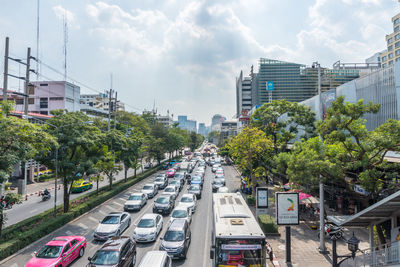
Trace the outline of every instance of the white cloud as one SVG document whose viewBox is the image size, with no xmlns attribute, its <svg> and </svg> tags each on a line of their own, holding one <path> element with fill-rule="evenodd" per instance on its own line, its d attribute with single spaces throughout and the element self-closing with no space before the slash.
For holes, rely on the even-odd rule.
<svg viewBox="0 0 400 267">
<path fill-rule="evenodd" d="M 75 14 L 61 6 L 62 5 L 56 5 L 58 6 L 54 6 L 52 9 L 58 19 L 62 20 L 65 18 L 66 18 L 68 25 L 78 29 L 80 28 L 80 26 L 77 21 Z"/>
</svg>

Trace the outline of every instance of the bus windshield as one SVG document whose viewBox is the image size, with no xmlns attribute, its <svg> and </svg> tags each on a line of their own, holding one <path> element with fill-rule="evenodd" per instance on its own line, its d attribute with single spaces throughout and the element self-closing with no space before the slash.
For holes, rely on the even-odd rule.
<svg viewBox="0 0 400 267">
<path fill-rule="evenodd" d="M 262 266 L 265 258 L 261 256 L 263 252 L 262 245 L 261 247 L 262 241 L 260 240 L 255 242 L 248 240 L 252 243 L 247 243 L 245 239 L 236 241 L 227 241 L 216 246 L 216 266 L 226 265 L 241 266 L 245 267 Z"/>
</svg>

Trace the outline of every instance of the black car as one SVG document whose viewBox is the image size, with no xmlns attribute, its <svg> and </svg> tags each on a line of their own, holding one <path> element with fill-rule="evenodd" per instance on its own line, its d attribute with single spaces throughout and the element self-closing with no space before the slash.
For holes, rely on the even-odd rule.
<svg viewBox="0 0 400 267">
<path fill-rule="evenodd" d="M 93 257 L 88 258 L 89 262 L 87 266 L 89 267 L 104 266 L 104 265 L 116 267 L 123 267 L 134 266 L 136 262 L 136 242 L 127 236 L 120 236 L 118 237 L 114 237 L 109 240 L 95 253 Z"/>
<path fill-rule="evenodd" d="M 161 238 L 162 241 L 159 249 L 162 251 L 166 251 L 172 258 L 180 258 L 185 259 L 191 242 L 191 232 L 188 223 L 186 219 L 175 219 L 170 225 L 163 238 Z"/>
<path fill-rule="evenodd" d="M 162 176 L 157 175 L 154 181 L 154 184 L 156 184 L 159 190 L 160 189 L 164 189 L 167 185 L 168 187 L 168 179 L 165 174 L 162 174 Z"/>
<path fill-rule="evenodd" d="M 175 172 L 174 178 L 173 176 L 174 180 L 180 180 L 181 184 L 182 182 L 182 187 L 185 183 L 185 178 L 186 180 L 185 173 L 186 172 L 177 172 L 176 174 Z"/>
<path fill-rule="evenodd" d="M 161 195 L 154 201 L 153 212 L 154 213 L 168 214 L 174 209 L 175 205 L 175 201 L 172 196 L 173 195 Z"/>
</svg>

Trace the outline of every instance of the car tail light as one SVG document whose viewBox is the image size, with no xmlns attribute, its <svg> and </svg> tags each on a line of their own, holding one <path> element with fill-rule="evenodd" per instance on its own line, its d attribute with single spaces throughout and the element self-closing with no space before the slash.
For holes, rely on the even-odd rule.
<svg viewBox="0 0 400 267">
<path fill-rule="evenodd" d="M 328 234 L 331 230 L 329 227 L 327 230 Z"/>
</svg>

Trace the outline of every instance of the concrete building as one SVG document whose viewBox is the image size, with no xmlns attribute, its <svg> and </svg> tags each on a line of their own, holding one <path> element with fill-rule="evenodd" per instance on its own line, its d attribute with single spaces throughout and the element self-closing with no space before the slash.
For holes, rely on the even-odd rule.
<svg viewBox="0 0 400 267">
<path fill-rule="evenodd" d="M 387 49 L 382 52 L 380 56 L 380 59 L 382 67 L 384 68 L 388 66 L 395 64 L 393 63 L 400 60 L 400 13 L 392 17 L 393 31 L 393 32 L 387 35 L 386 36 Z"/>
<path fill-rule="evenodd" d="M 51 110 L 62 109 L 72 112 L 76 111 L 80 111 L 80 87 L 71 83 L 63 81 L 39 81 L 30 83 L 34 85 L 29 88 L 28 109 L 29 112 L 38 113 L 45 115 L 49 115 Z M 23 101 L 17 101 L 15 109 L 17 111 L 24 111 L 24 106 Z"/>
<path fill-rule="evenodd" d="M 186 129 L 187 116 L 183 115 L 179 115 L 178 118 L 179 127 L 182 129 Z"/>
<path fill-rule="evenodd" d="M 173 124 L 173 120 L 168 114 L 167 116 L 157 115 L 156 118 L 157 122 L 161 124 L 165 127 L 168 128 L 172 126 Z"/>
<path fill-rule="evenodd" d="M 105 110 L 108 111 L 109 109 L 109 93 L 108 91 L 104 93 L 94 94 L 82 94 L 80 97 L 80 103 L 83 104 L 99 109 Z M 125 105 L 121 101 L 117 99 L 117 111 L 125 111 Z M 115 102 L 115 98 L 111 98 L 111 110 L 115 112 L 115 106 L 114 108 Z"/>
<path fill-rule="evenodd" d="M 226 119 L 226 118 L 219 114 L 215 114 L 212 118 L 211 127 L 211 131 L 221 131 L 221 123 L 225 121 Z"/>
<path fill-rule="evenodd" d="M 249 111 L 252 107 L 253 103 L 252 98 L 252 78 L 250 77 L 243 77 L 243 71 L 241 71 L 238 78 L 236 80 L 236 94 L 237 98 L 236 103 L 237 107 L 236 108 L 236 116 L 238 117 L 245 111 Z"/>
<path fill-rule="evenodd" d="M 234 136 L 237 135 L 238 131 L 238 122 L 236 121 L 225 121 L 221 123 L 220 143 L 221 141 L 222 143 L 229 138 Z"/>
<path fill-rule="evenodd" d="M 380 68 L 381 64 L 381 57 L 382 53 L 383 53 L 387 50 L 383 50 L 383 51 L 375 53 L 375 54 L 370 57 L 366 59 L 365 58 L 365 63 L 368 64 L 378 64 Z"/>
<path fill-rule="evenodd" d="M 197 133 L 197 121 L 193 120 L 187 120 L 186 123 L 186 130 L 188 130 L 188 131 Z"/>
<path fill-rule="evenodd" d="M 200 134 L 204 136 L 205 138 L 206 134 L 206 128 L 205 123 L 199 123 L 198 130 L 198 134 Z"/>
</svg>

